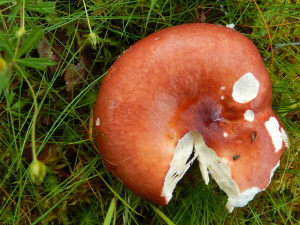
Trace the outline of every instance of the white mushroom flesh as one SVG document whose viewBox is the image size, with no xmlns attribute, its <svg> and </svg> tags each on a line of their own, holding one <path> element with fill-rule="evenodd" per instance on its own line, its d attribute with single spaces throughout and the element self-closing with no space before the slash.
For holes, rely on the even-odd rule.
<svg viewBox="0 0 300 225">
<path fill-rule="evenodd" d="M 190 132 L 186 134 L 179 140 L 177 145 L 175 149 L 174 156 L 170 165 L 170 168 L 165 178 L 164 185 L 161 196 L 166 198 L 167 203 L 172 197 L 172 193 L 178 183 L 186 172 L 197 156 L 195 155 L 189 160 L 190 156 L 193 154 L 194 144 L 194 137 L 193 132 Z"/>
<path fill-rule="evenodd" d="M 176 146 L 173 159 L 170 165 L 170 168 L 165 178 L 161 196 L 166 198 L 167 203 L 172 197 L 172 193 L 176 185 L 180 180 L 197 157 L 202 177 L 207 185 L 209 182 L 209 173 L 211 175 L 219 186 L 228 196 L 228 200 L 226 207 L 230 213 L 236 207 L 242 207 L 248 204 L 261 189 L 257 187 L 253 187 L 242 192 L 240 190 L 236 182 L 232 178 L 230 168 L 226 159 L 218 157 L 214 150 L 208 147 L 205 142 L 202 135 L 198 131 L 192 130 L 182 137 Z M 272 177 L 277 166 L 271 173 Z"/>
<path fill-rule="evenodd" d="M 270 175 L 270 179 L 269 184 L 270 184 L 273 176 L 276 170 L 280 165 L 280 161 L 278 161 L 278 163 L 276 165 L 271 171 Z"/>
</svg>

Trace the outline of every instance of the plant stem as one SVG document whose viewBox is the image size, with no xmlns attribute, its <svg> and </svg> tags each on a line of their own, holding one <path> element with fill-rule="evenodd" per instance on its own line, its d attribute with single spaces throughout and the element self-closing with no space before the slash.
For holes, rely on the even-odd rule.
<svg viewBox="0 0 300 225">
<path fill-rule="evenodd" d="M 22 12 L 21 19 L 21 28 L 25 29 L 25 0 L 23 0 L 23 4 L 21 14 Z"/>
<path fill-rule="evenodd" d="M 17 63 L 14 63 L 14 65 L 20 73 L 23 79 L 24 79 L 28 86 L 32 95 L 33 99 L 34 108 L 34 112 L 32 122 L 31 136 L 32 154 L 33 161 L 37 161 L 36 143 L 35 130 L 36 132 L 36 123 L 38 112 L 38 105 L 36 96 L 33 88 L 30 82 L 27 78 L 23 71 L 22 70 L 18 65 Z"/>
<path fill-rule="evenodd" d="M 23 2 L 22 9 L 20 11 L 20 27 L 18 31 L 19 31 L 23 32 L 24 30 L 24 32 L 23 35 L 17 35 L 17 43 L 15 51 L 15 55 L 14 53 L 15 57 L 17 55 L 20 44 L 21 36 L 23 36 L 24 35 L 26 31 L 25 30 L 25 0 L 23 0 L 22 4 Z"/>
<path fill-rule="evenodd" d="M 84 6 L 87 19 L 88 25 L 90 32 L 91 33 L 93 33 L 93 31 L 92 31 L 89 19 L 86 6 L 85 0 L 83 0 L 83 2 Z"/>
</svg>

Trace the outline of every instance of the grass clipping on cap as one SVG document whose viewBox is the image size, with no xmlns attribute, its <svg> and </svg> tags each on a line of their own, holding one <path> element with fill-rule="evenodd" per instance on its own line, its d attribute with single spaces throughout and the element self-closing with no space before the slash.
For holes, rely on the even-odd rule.
<svg viewBox="0 0 300 225">
<path fill-rule="evenodd" d="M 267 0 L 258 2 L 254 1 L 196 1 L 192 0 L 164 1 L 160 0 L 154 1 L 24 1 L 1 1 L 0 38 L 0 169 L 1 185 L 0 224 L 100 224 L 104 223 L 117 224 L 243 224 L 296 224 L 300 219 L 300 184 L 299 143 L 300 138 L 299 41 L 299 5 L 292 1 Z M 227 200 L 226 194 L 219 190 L 215 182 L 211 181 L 212 185 L 206 186 L 201 176 L 197 165 L 193 165 L 178 184 L 169 205 L 164 207 L 157 207 L 134 195 L 115 178 L 106 171 L 93 140 L 94 132 L 92 128 L 93 108 L 103 76 L 119 55 L 130 46 L 147 35 L 166 27 L 193 22 L 204 22 L 225 25 L 235 29 L 250 38 L 258 48 L 270 73 L 273 87 L 273 108 L 284 124 L 290 139 L 291 147 L 284 152 L 281 162 L 267 191 L 261 193 L 246 207 L 235 209 L 232 214 L 228 214 L 224 206 Z M 47 175 L 43 169 L 38 177 L 39 186 L 32 184 L 30 176 L 30 164 L 32 160 L 32 132 L 33 128 L 35 132 L 35 142 L 37 157 L 47 168 Z M 31 92 L 36 96 L 37 105 L 35 109 Z"/>
</svg>

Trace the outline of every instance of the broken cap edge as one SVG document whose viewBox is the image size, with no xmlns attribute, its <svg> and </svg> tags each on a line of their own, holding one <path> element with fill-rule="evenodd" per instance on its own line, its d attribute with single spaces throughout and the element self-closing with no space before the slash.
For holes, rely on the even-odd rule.
<svg viewBox="0 0 300 225">
<path fill-rule="evenodd" d="M 260 192 L 264 191 L 270 184 L 273 176 L 276 170 L 280 165 L 280 161 L 279 160 L 275 167 L 271 170 L 270 175 L 270 180 L 266 188 L 262 189 L 255 187 L 250 188 L 240 193 L 236 196 L 234 196 L 228 197 L 228 201 L 226 205 L 226 209 L 231 213 L 235 207 L 243 207 L 247 205 L 248 203 L 249 202 L 254 199 L 255 196 Z"/>
<path fill-rule="evenodd" d="M 174 151 L 174 156 L 170 164 L 170 167 L 165 177 L 164 184 L 162 189 L 161 196 L 165 198 L 167 205 L 173 196 L 173 192 L 177 184 L 182 178 L 196 158 L 198 158 L 201 174 L 207 186 L 209 182 L 209 173 L 212 176 L 222 191 L 226 192 L 227 198 L 226 208 L 230 214 L 236 207 L 244 207 L 260 192 L 265 190 L 270 184 L 275 171 L 280 166 L 280 160 L 270 172 L 270 181 L 264 190 L 254 186 L 241 192 L 236 182 L 232 178 L 230 168 L 227 164 L 227 160 L 223 158 L 218 157 L 214 150 L 210 148 L 206 145 L 202 135 L 196 130 L 192 130 L 184 135 L 179 141 Z M 194 155 L 190 160 L 190 157 L 193 153 Z"/>
</svg>

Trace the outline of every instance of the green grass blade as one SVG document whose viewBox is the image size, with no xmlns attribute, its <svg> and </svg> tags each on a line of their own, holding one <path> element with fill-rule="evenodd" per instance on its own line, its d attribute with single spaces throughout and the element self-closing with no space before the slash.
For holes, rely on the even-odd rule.
<svg viewBox="0 0 300 225">
<path fill-rule="evenodd" d="M 53 14 L 57 13 L 55 11 L 55 2 L 40 2 L 38 3 L 26 5 L 26 10 L 40 13 L 45 14 Z"/>
<path fill-rule="evenodd" d="M 18 59 L 17 62 L 22 64 L 28 67 L 29 67 L 40 70 L 46 70 L 47 66 L 52 66 L 56 64 L 55 62 L 51 61 L 47 58 L 25 58 L 21 59 Z"/>
<path fill-rule="evenodd" d="M 5 4 L 10 3 L 13 1 L 11 0 L 1 0 L 0 5 L 0 6 Z"/>
<path fill-rule="evenodd" d="M 127 207 L 131 210 L 138 215 L 142 215 L 140 214 L 135 210 L 120 196 L 107 182 L 98 171 L 98 175 L 105 184 L 118 199 Z"/>
<path fill-rule="evenodd" d="M 114 197 L 111 202 L 105 218 L 103 225 L 110 225 L 112 221 L 115 207 L 116 205 L 116 200 Z"/>
<path fill-rule="evenodd" d="M 169 225 L 175 225 L 175 223 L 174 223 L 162 212 L 156 207 L 152 204 L 150 204 L 150 205 L 157 214 Z"/>
</svg>

